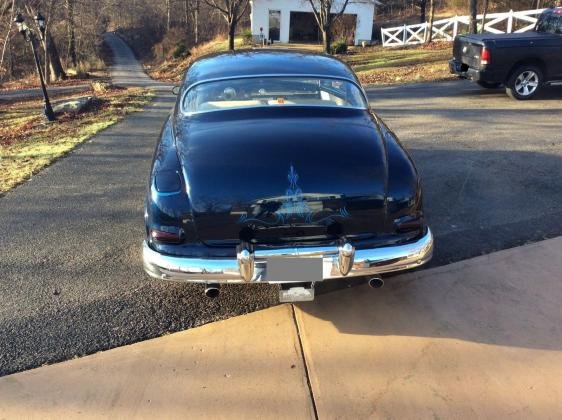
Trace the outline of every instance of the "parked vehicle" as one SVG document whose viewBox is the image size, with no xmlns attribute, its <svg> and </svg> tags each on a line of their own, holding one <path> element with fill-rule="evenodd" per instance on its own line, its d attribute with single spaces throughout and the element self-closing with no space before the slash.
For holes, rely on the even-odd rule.
<svg viewBox="0 0 562 420">
<path fill-rule="evenodd" d="M 505 84 L 506 92 L 510 97 L 520 100 L 532 99 L 544 85 L 555 84 L 562 84 L 562 8 L 550 8 L 541 14 L 533 31 L 521 33 L 499 34 L 461 35 L 455 38 L 453 50 L 453 57 L 449 62 L 450 71 L 460 77 L 473 80 L 485 88 L 497 88 Z"/>
<path fill-rule="evenodd" d="M 412 160 L 389 128 L 370 109 L 365 93 L 349 67 L 333 57 L 292 51 L 260 50 L 215 55 L 200 59 L 191 66 L 180 89 L 174 111 L 165 123 L 155 152 L 147 193 L 145 218 L 147 235 L 143 248 L 144 268 L 149 275 L 159 279 L 205 283 L 208 296 L 217 295 L 219 283 L 281 283 L 280 301 L 313 300 L 315 282 L 359 276 L 371 277 L 373 287 L 382 285 L 381 274 L 418 267 L 432 258 L 433 235 L 424 222 L 420 179 Z"/>
</svg>

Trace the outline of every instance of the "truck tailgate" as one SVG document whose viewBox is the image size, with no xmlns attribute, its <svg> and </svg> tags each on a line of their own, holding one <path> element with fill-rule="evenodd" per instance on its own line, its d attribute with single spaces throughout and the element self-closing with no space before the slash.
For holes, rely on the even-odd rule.
<svg viewBox="0 0 562 420">
<path fill-rule="evenodd" d="M 456 61 L 460 62 L 469 66 L 473 68 L 478 68 L 480 65 L 480 57 L 483 46 L 478 43 L 472 42 L 464 36 L 457 36 L 455 39 L 453 49 L 453 54 Z"/>
</svg>

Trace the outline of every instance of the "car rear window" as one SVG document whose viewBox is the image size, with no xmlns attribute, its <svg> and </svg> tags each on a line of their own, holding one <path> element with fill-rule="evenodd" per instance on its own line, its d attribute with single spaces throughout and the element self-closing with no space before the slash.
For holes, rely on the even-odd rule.
<svg viewBox="0 0 562 420">
<path fill-rule="evenodd" d="M 182 108 L 184 113 L 193 113 L 241 108 L 260 107 L 313 106 L 351 108 L 358 108 L 365 109 L 367 106 L 360 90 L 354 83 L 339 79 L 311 77 L 253 77 L 211 81 L 202 83 L 194 86 L 187 91 L 182 100 Z"/>
</svg>

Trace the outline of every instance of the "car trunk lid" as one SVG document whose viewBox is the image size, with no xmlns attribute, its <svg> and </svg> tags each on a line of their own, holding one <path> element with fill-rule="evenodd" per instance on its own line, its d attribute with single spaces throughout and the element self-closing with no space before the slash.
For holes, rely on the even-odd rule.
<svg viewBox="0 0 562 420">
<path fill-rule="evenodd" d="M 387 177 L 385 148 L 374 121 L 366 110 L 286 107 L 212 112 L 179 119 L 176 128 L 179 153 L 199 239 L 208 245 L 230 245 L 244 240 L 259 244 L 284 245 L 303 241 L 324 243 L 344 236 L 364 238 L 374 232 L 384 232 L 386 224 L 385 208 Z"/>
</svg>

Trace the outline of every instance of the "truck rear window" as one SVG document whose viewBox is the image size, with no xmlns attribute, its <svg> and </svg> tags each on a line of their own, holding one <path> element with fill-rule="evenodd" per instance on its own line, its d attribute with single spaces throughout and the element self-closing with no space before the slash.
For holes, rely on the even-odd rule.
<svg viewBox="0 0 562 420">
<path fill-rule="evenodd" d="M 555 34 L 562 34 L 562 15 L 549 13 L 542 16 L 537 23 L 536 30 L 538 32 L 550 33 Z"/>
</svg>

